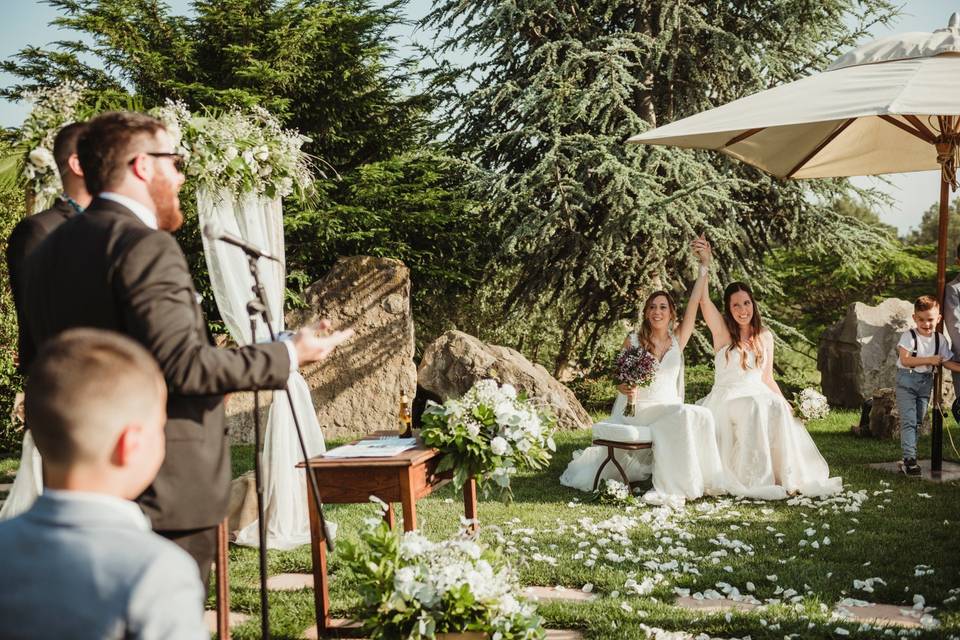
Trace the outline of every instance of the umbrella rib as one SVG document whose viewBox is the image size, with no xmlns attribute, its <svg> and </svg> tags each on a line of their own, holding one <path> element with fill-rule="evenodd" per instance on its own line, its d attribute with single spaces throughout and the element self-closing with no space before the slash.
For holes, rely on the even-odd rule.
<svg viewBox="0 0 960 640">
<path fill-rule="evenodd" d="M 889 115 L 880 115 L 879 117 L 883 120 L 895 126 L 928 143 L 932 144 L 934 140 L 930 138 L 923 132 L 917 130 Z"/>
<path fill-rule="evenodd" d="M 766 127 L 759 128 L 749 129 L 736 136 L 732 138 L 721 147 L 721 149 L 725 149 L 746 139 L 764 130 Z"/>
<path fill-rule="evenodd" d="M 787 178 L 792 178 L 794 174 L 828 145 L 853 122 L 856 118 L 849 118 L 841 125 L 833 131 L 813 150 L 790 170 L 784 177 Z"/>
<path fill-rule="evenodd" d="M 916 127 L 921 132 L 925 134 L 929 143 L 934 143 L 936 138 L 935 134 L 916 116 L 911 114 L 907 114 L 902 116 Z"/>
</svg>

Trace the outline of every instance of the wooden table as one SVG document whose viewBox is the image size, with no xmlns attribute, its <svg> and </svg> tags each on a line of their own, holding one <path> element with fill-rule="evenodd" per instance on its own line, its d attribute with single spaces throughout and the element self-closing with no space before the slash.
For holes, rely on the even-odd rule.
<svg viewBox="0 0 960 640">
<path fill-rule="evenodd" d="M 372 494 L 388 504 L 385 518 L 392 529 L 395 523 L 392 503 L 399 501 L 402 505 L 404 531 L 416 530 L 416 501 L 431 494 L 433 490 L 451 481 L 451 472 L 435 473 L 441 457 L 439 451 L 418 442 L 417 446 L 394 456 L 373 458 L 328 458 L 317 456 L 308 461 L 307 466 L 316 479 L 322 502 L 329 504 L 367 503 Z M 314 582 L 315 608 L 319 635 L 342 630 L 344 625 L 334 623 L 330 616 L 330 605 L 327 570 L 327 550 L 314 500 L 308 495 Z M 476 482 L 471 478 L 464 487 L 464 504 L 466 518 L 473 520 L 477 518 Z M 304 463 L 299 463 L 298 468 L 304 468 Z"/>
</svg>

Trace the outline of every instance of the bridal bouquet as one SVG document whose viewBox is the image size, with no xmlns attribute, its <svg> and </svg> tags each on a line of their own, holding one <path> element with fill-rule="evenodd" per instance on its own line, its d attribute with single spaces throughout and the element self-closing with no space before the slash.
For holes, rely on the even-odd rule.
<svg viewBox="0 0 960 640">
<path fill-rule="evenodd" d="M 641 387 L 649 386 L 654 380 L 659 364 L 658 360 L 650 353 L 641 347 L 628 346 L 621 350 L 615 358 L 613 376 L 617 384 Z M 627 408 L 628 412 L 632 411 L 633 406 L 631 402 Z"/>
<path fill-rule="evenodd" d="M 798 395 L 796 401 L 796 409 L 803 419 L 807 420 L 824 418 L 829 414 L 830 408 L 826 397 L 812 388 L 804 388 Z"/>
<path fill-rule="evenodd" d="M 535 606 L 517 595 L 520 589 L 517 577 L 499 554 L 472 540 L 460 539 L 434 543 L 415 531 L 400 535 L 390 530 L 383 521 L 371 519 L 359 543 L 344 542 L 345 564 L 359 582 L 364 609 L 365 628 L 374 639 L 406 638 L 415 640 L 435 638 L 438 633 L 476 632 L 504 640 L 538 640 L 544 638 L 543 621 L 536 613 Z"/>
<path fill-rule="evenodd" d="M 512 385 L 506 384 L 499 386 L 495 380 L 485 379 L 479 381 L 460 398 L 447 400 L 443 405 L 429 401 L 422 418 L 423 425 L 421 436 L 425 444 L 438 448 L 446 454 L 438 466 L 438 471 L 453 469 L 454 486 L 460 489 L 472 475 L 482 484 L 491 479 L 509 496 L 511 476 L 519 471 L 540 469 L 548 463 L 555 445 L 551 435 L 556 422 L 553 412 L 541 404 L 518 393 Z"/>
</svg>

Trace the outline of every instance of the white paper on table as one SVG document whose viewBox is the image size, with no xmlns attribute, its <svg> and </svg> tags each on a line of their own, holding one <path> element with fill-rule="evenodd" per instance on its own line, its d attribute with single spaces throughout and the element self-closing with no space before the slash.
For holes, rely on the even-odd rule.
<svg viewBox="0 0 960 640">
<path fill-rule="evenodd" d="M 329 450 L 324 453 L 322 457 L 329 458 L 385 457 L 393 456 L 415 447 L 417 443 L 416 438 L 387 437 L 375 440 L 367 440 Z"/>
</svg>

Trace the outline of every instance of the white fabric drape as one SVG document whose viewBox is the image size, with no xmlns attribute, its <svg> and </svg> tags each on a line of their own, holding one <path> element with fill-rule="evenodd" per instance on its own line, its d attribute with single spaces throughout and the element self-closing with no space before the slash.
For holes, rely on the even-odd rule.
<svg viewBox="0 0 960 640">
<path fill-rule="evenodd" d="M 267 548 L 286 549 L 309 543 L 310 535 L 305 471 L 295 469 L 302 457 L 286 391 L 275 391 L 268 415 L 262 459 L 267 540 Z M 213 223 L 223 231 L 242 238 L 283 261 L 284 245 L 281 201 L 252 195 L 238 196 L 226 190 L 215 192 L 200 186 L 197 190 L 198 217 L 201 226 Z M 251 344 L 249 319 L 246 306 L 252 295 L 252 281 L 246 257 L 241 250 L 221 242 L 211 241 L 204 236 L 203 242 L 211 283 L 218 309 L 231 336 L 240 345 Z M 290 374 L 288 386 L 303 432 L 308 455 L 312 457 L 325 451 L 325 443 L 305 379 L 296 371 Z M 269 304 L 274 332 L 283 331 L 284 264 L 260 259 L 259 271 Z M 258 523 L 254 521 L 237 532 L 236 544 L 259 546 Z M 270 334 L 259 320 L 255 341 L 266 341 Z"/>
<path fill-rule="evenodd" d="M 27 430 L 24 436 L 20 464 L 13 484 L 0 512 L 0 521 L 12 518 L 28 510 L 43 490 L 41 457 L 39 451 L 35 447 L 31 432 Z"/>
</svg>

